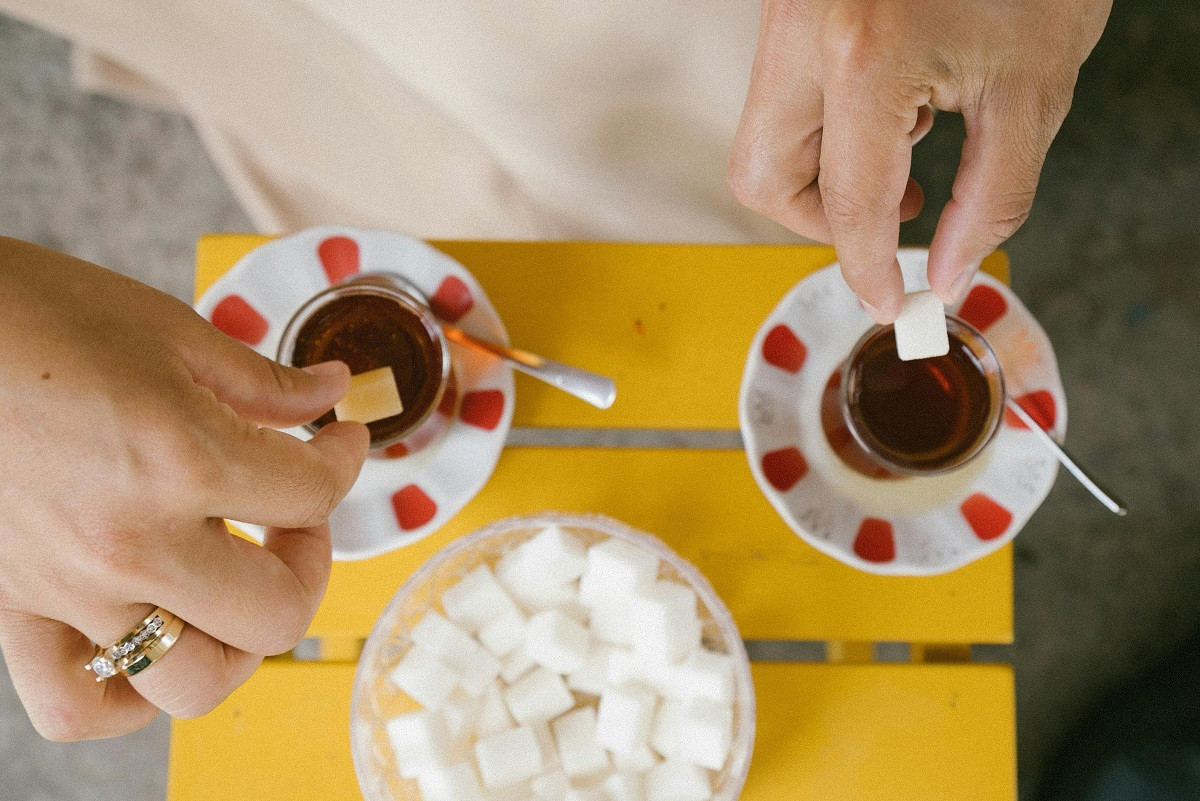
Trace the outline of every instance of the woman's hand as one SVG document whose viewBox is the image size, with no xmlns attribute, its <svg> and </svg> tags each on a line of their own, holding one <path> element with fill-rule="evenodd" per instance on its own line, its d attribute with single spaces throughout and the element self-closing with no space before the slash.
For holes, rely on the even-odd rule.
<svg viewBox="0 0 1200 801">
<path fill-rule="evenodd" d="M 803 235 L 835 245 L 845 279 L 878 322 L 892 322 L 899 310 L 904 288 L 895 255 L 900 221 L 917 216 L 924 198 L 920 188 L 909 176 L 912 145 L 931 128 L 933 109 L 962 112 L 968 132 L 951 200 L 943 211 L 931 246 L 928 271 L 931 287 L 947 304 L 958 300 L 979 261 L 1018 229 L 1030 211 L 1042 163 L 1069 107 L 1078 70 L 1098 40 L 1111 7 L 1111 0 L 765 0 L 758 51 L 730 165 L 729 182 L 743 204 Z"/>
<path fill-rule="evenodd" d="M 209 711 L 252 673 L 263 655 L 286 652 L 303 636 L 323 593 L 330 569 L 328 514 L 355 481 L 367 451 L 368 430 L 353 422 L 327 425 L 308 443 L 266 427 L 300 424 L 326 412 L 348 390 L 349 372 L 340 362 L 303 370 L 280 366 L 222 334 L 176 299 L 91 264 L 19 241 L 0 238 L 0 553 L 0 647 L 17 690 L 38 732 L 52 740 L 70 740 L 120 735 L 147 724 L 161 710 L 182 718 Z M 175 646 L 141 674 L 99 683 L 85 669 L 97 643 L 108 647 L 157 605 L 188 622 Z M 229 534 L 222 517 L 269 525 L 264 548 Z"/>
</svg>

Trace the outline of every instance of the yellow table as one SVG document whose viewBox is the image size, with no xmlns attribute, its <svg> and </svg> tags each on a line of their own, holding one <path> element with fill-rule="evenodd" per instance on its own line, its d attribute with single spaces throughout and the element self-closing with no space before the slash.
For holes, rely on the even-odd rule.
<svg viewBox="0 0 1200 801">
<path fill-rule="evenodd" d="M 829 663 L 755 663 L 759 724 L 754 761 L 743 798 L 749 801 L 784 799 L 1012 799 L 1016 796 L 1013 677 L 1009 666 L 969 664 L 969 644 L 1012 642 L 1012 553 L 1009 547 L 951 574 L 930 578 L 879 577 L 853 570 L 807 546 L 778 518 L 754 483 L 741 450 L 508 447 L 485 489 L 441 531 L 419 543 L 373 560 L 335 565 L 328 593 L 309 634 L 321 641 L 321 662 L 272 659 L 219 709 L 201 719 L 174 723 L 168 796 L 173 801 L 200 799 L 359 799 L 349 756 L 347 714 L 356 652 L 391 594 L 430 554 L 458 536 L 504 516 L 550 509 L 604 513 L 659 535 L 706 574 L 729 606 L 746 639 L 825 641 Z M 614 376 L 620 392 L 615 407 L 602 412 L 518 374 L 515 427 L 736 431 L 738 386 L 749 343 L 767 313 L 799 278 L 835 259 L 831 249 L 819 247 L 443 242 L 434 244 L 467 266 L 487 291 L 516 343 L 550 357 Z M 197 251 L 197 296 L 263 238 L 242 235 L 204 236 Z M 911 642 L 913 663 L 875 663 L 872 642 Z M 984 268 L 1006 281 L 1007 259 L 995 253 Z"/>
</svg>

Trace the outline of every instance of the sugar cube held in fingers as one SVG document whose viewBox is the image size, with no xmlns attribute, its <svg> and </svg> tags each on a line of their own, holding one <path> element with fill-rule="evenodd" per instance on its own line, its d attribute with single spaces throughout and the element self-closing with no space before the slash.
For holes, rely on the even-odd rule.
<svg viewBox="0 0 1200 801">
<path fill-rule="evenodd" d="M 923 290 L 906 294 L 900 312 L 894 324 L 898 357 L 904 361 L 947 355 L 949 351 L 949 338 L 946 323 L 944 304 L 931 290 Z"/>
</svg>

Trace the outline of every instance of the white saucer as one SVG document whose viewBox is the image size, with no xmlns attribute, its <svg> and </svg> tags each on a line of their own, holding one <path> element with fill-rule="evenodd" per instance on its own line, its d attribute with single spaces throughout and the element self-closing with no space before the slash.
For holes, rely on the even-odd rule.
<svg viewBox="0 0 1200 801">
<path fill-rule="evenodd" d="M 244 256 L 197 301 L 196 310 L 222 330 L 274 359 L 282 329 L 296 308 L 318 292 L 356 272 L 390 271 L 402 274 L 428 296 L 439 316 L 480 337 L 508 343 L 504 326 L 478 283 L 461 264 L 421 241 L 393 232 L 322 226 L 264 244 Z M 375 556 L 417 541 L 440 528 L 480 490 L 493 471 L 511 425 L 515 392 L 511 368 L 497 359 L 450 344 L 458 388 L 439 409 L 450 419 L 445 433 L 433 443 L 408 455 L 369 457 L 355 485 L 331 516 L 334 558 L 341 561 Z M 261 540 L 263 528 L 239 522 L 238 528 Z M 296 427 L 287 432 L 307 440 L 308 432 Z"/>
<path fill-rule="evenodd" d="M 739 418 L 751 471 L 768 500 L 792 529 L 815 548 L 854 567 L 877 574 L 930 575 L 950 571 L 997 550 L 1012 539 L 1048 494 L 1057 474 L 1057 461 L 1011 414 L 982 454 L 964 468 L 946 475 L 888 480 L 871 479 L 846 467 L 829 446 L 820 422 L 820 403 L 828 380 L 872 322 L 858 306 L 835 264 L 811 274 L 792 289 L 766 319 L 751 345 L 740 391 Z M 959 310 L 951 310 L 983 332 L 1001 360 L 1008 391 L 1061 441 L 1065 433 L 1066 401 L 1053 350 L 1045 332 L 1007 286 L 981 272 Z M 898 252 L 906 277 L 923 274 L 927 250 L 905 249 Z"/>
</svg>

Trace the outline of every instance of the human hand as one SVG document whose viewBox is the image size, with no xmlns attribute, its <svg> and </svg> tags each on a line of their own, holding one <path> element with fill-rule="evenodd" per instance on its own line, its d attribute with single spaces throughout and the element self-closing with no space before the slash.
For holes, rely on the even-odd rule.
<svg viewBox="0 0 1200 801">
<path fill-rule="evenodd" d="M 183 302 L 89 263 L 18 241 L 0 238 L 0 541 L 0 646 L 17 691 L 37 731 L 53 741 L 117 736 L 147 724 L 161 709 L 179 718 L 205 713 L 250 676 L 264 655 L 289 651 L 303 636 L 325 589 L 331 562 L 327 515 L 353 484 L 367 452 L 368 430 L 357 422 L 328 424 L 308 443 L 269 428 L 313 420 L 338 401 L 348 388 L 349 370 L 339 362 L 302 370 L 278 365 L 214 329 Z M 188 622 L 174 647 L 141 674 L 96 683 L 84 667 L 94 655 L 94 643 L 110 646 L 159 605 Z M 263 548 L 230 534 L 223 517 L 270 525 Z"/>
<path fill-rule="evenodd" d="M 958 301 L 980 260 L 1018 229 L 1029 214 L 1044 157 L 1068 110 L 1078 69 L 1099 40 L 1112 0 L 765 0 L 757 55 L 729 169 L 729 185 L 743 204 L 803 235 L 835 245 L 845 280 L 878 323 L 892 322 L 899 311 L 904 288 L 896 255 L 900 221 L 915 217 L 924 201 L 920 187 L 909 176 L 912 145 L 931 128 L 933 109 L 962 112 L 967 133 L 951 202 L 943 209 L 930 249 L 928 275 L 931 287 L 947 304 Z"/>
</svg>

